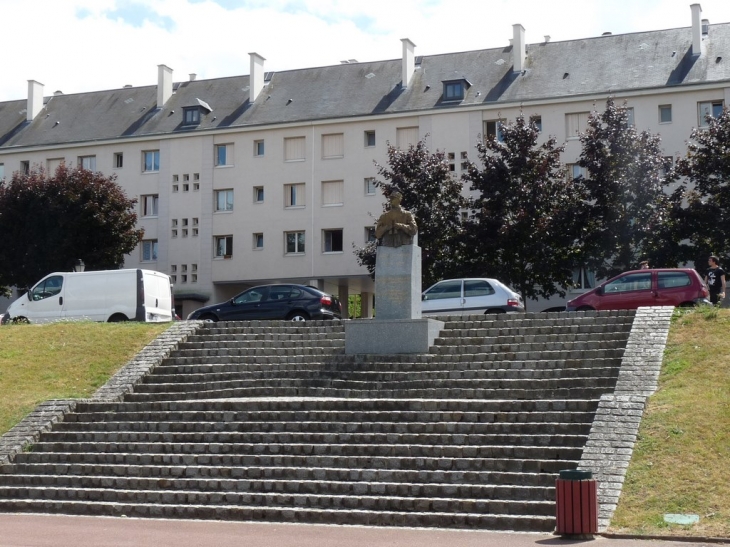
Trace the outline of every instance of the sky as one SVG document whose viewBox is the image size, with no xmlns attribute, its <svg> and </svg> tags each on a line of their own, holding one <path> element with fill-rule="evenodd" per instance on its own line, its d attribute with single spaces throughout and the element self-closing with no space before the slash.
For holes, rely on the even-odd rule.
<svg viewBox="0 0 730 547">
<path fill-rule="evenodd" d="M 186 81 L 193 72 L 201 79 L 249 74 L 249 52 L 256 52 L 265 58 L 266 72 L 338 64 L 343 60 L 370 61 L 401 58 L 403 37 L 416 44 L 415 55 L 427 55 L 507 46 L 515 23 L 524 26 L 527 44 L 542 42 L 547 34 L 553 42 L 598 36 L 607 31 L 616 34 L 691 26 L 690 0 L 0 0 L 0 35 L 2 39 L 2 77 L 0 81 L 0 101 L 27 99 L 28 79 L 42 83 L 47 96 L 58 90 L 66 94 L 157 84 L 157 65 L 164 64 L 173 69 L 173 81 Z M 702 0 L 702 16 L 712 23 L 730 23 L 730 0 Z"/>
</svg>

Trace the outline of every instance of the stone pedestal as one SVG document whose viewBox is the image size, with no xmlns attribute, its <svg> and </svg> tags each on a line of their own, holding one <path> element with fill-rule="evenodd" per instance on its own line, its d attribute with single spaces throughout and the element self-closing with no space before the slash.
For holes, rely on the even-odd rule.
<svg viewBox="0 0 730 547">
<path fill-rule="evenodd" d="M 364 319 L 345 322 L 345 353 L 349 355 L 354 354 L 374 354 L 378 355 L 427 353 L 444 326 L 444 322 L 429 318 L 389 320 L 378 320 L 376 310 L 376 319 L 370 320 Z"/>
<path fill-rule="evenodd" d="M 375 276 L 375 320 L 416 319 L 421 318 L 421 248 L 415 244 L 396 247 L 379 246 L 377 250 Z"/>
</svg>

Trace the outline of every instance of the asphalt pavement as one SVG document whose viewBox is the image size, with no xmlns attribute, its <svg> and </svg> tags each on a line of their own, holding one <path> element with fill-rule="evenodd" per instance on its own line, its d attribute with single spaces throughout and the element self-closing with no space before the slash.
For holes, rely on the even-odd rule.
<svg viewBox="0 0 730 547">
<path fill-rule="evenodd" d="M 196 521 L 20 514 L 0 514 L 0 547 L 206 547 L 413 547 L 512 547 L 582 545 L 601 547 L 706 547 L 719 545 L 711 542 L 620 539 L 608 538 L 599 536 L 593 539 L 569 540 L 550 534 L 498 533 L 481 531 L 335 526 L 207 521 Z"/>
</svg>

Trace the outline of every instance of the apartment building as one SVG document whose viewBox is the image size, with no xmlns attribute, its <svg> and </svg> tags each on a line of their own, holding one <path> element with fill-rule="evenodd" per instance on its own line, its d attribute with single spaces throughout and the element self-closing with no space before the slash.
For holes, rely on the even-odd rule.
<svg viewBox="0 0 730 547">
<path fill-rule="evenodd" d="M 717 114 L 730 100 L 730 23 L 712 24 L 702 18 L 700 4 L 691 5 L 688 15 L 689 27 L 553 42 L 548 38 L 527 44 L 525 28 L 514 24 L 512 42 L 500 48 L 417 57 L 415 43 L 402 39 L 402 58 L 375 62 L 343 61 L 340 65 L 267 73 L 263 56 L 251 52 L 249 75 L 175 82 L 171 68 L 159 65 L 156 85 L 65 95 L 59 92 L 46 97 L 43 84 L 30 80 L 26 99 L 0 102 L 0 177 L 39 166 L 52 170 L 61 162 L 113 174 L 129 196 L 138 198 L 139 225 L 145 229 L 144 239 L 124 267 L 145 267 L 172 275 L 178 310 L 185 314 L 205 303 L 219 302 L 254 284 L 287 281 L 314 284 L 345 299 L 349 294 L 363 294 L 364 314 L 369 314 L 374 286 L 365 269 L 358 266 L 352 250 L 372 238 L 374 221 L 382 210 L 383 198 L 373 185 L 375 162 L 386 163 L 388 142 L 402 148 L 424 137 L 430 149 L 445 151 L 455 176 L 460 176 L 465 159 L 475 157 L 475 144 L 482 134 L 498 132 L 499 120 L 513 120 L 519 113 L 539 115 L 543 134 L 567 143 L 564 158 L 573 174 L 581 171 L 574 163 L 580 154 L 579 132 L 585 129 L 589 111 L 602 110 L 609 95 L 629 106 L 636 129 L 659 133 L 668 159 L 684 154 L 691 129 L 705 124 L 704 113 Z M 527 304 L 532 311 L 565 303 L 559 298 Z M 591 281 L 583 274 L 577 276 L 577 291 Z"/>
</svg>

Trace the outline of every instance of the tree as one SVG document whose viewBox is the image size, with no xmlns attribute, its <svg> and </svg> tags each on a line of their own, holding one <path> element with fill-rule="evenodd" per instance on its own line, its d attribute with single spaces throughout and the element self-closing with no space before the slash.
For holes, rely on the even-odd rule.
<svg viewBox="0 0 730 547">
<path fill-rule="evenodd" d="M 707 126 L 692 131 L 686 157 L 678 161 L 676 173 L 685 178 L 679 190 L 687 203 L 686 208 L 680 212 L 682 224 L 684 228 L 682 235 L 690 240 L 689 257 L 701 268 L 705 267 L 708 255 L 717 255 L 721 260 L 724 265 L 730 264 L 730 110 L 725 107 L 719 117 L 706 117 Z"/>
<path fill-rule="evenodd" d="M 464 273 L 469 275 L 494 277 L 511 286 L 521 294 L 525 300 L 560 294 L 572 283 L 572 274 L 580 231 L 583 201 L 582 186 L 567 177 L 561 161 L 562 146 L 557 146 L 554 136 L 538 146 L 539 132 L 535 118 L 527 120 L 521 113 L 513 123 L 503 123 L 500 127 L 501 140 L 490 134 L 476 145 L 481 167 L 471 161 L 463 178 L 479 195 L 474 199 L 473 210 L 465 230 L 465 246 L 469 254 Z"/>
<path fill-rule="evenodd" d="M 460 261 L 459 239 L 460 231 L 460 211 L 467 203 L 461 194 L 462 182 L 453 176 L 443 152 L 430 153 L 422 139 L 415 145 L 410 145 L 406 151 L 388 144 L 388 166 L 376 165 L 377 172 L 385 181 L 375 180 L 375 186 L 381 189 L 386 197 L 396 190 L 402 194 L 401 206 L 414 214 L 418 228 L 418 244 L 422 250 L 422 283 L 425 288 L 433 283 L 456 272 Z M 372 242 L 354 251 L 359 264 L 367 267 L 370 273 L 374 275 L 376 260 L 376 244 Z"/>
<path fill-rule="evenodd" d="M 602 278 L 613 276 L 623 271 L 636 268 L 641 260 L 649 258 L 651 265 L 676 266 L 678 248 L 676 244 L 676 227 L 671 225 L 670 200 L 663 188 L 668 181 L 664 175 L 665 163 L 660 146 L 660 137 L 645 131 L 639 132 L 629 124 L 629 111 L 626 106 L 616 105 L 610 97 L 603 113 L 594 112 L 590 115 L 587 129 L 580 137 L 582 148 L 579 165 L 587 169 L 587 176 L 583 182 L 587 190 L 590 207 L 584 240 L 584 259 L 587 266 Z"/>
<path fill-rule="evenodd" d="M 115 176 L 105 177 L 102 173 L 62 166 L 50 177 L 42 170 L 33 170 L 28 174 L 14 173 L 11 181 L 0 184 L 0 285 L 28 287 L 52 271 L 71 271 L 77 260 L 82 259 L 88 269 L 116 269 L 123 263 L 124 255 L 130 253 L 142 238 L 143 230 L 135 228 L 137 217 L 134 211 L 136 200 L 127 198 L 115 181 Z"/>
</svg>

